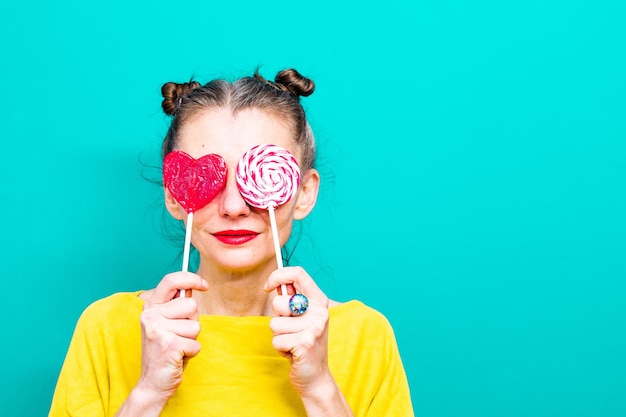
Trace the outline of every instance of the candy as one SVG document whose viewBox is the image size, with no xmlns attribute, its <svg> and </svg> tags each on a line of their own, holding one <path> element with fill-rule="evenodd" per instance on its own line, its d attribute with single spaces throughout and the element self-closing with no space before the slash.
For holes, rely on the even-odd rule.
<svg viewBox="0 0 626 417">
<path fill-rule="evenodd" d="M 236 177 L 237 185 L 241 194 L 248 204 L 254 207 L 268 210 L 277 264 L 279 269 L 283 267 L 277 226 L 274 209 L 280 205 L 287 203 L 295 194 L 300 184 L 300 173 L 298 164 L 295 158 L 287 149 L 274 145 L 263 144 L 255 146 L 245 153 L 240 160 L 237 167 Z M 287 295 L 286 284 L 281 284 L 281 294 Z"/>
<path fill-rule="evenodd" d="M 177 150 L 169 153 L 164 160 L 163 171 L 164 183 L 172 195 L 187 213 L 194 212 L 207 204 L 224 188 L 226 181 L 227 167 L 223 158 L 214 154 L 208 154 L 196 160 L 185 152 Z"/>
<path fill-rule="evenodd" d="M 257 208 L 267 209 L 276 207 L 286 203 L 294 196 L 300 184 L 300 173 L 298 164 L 295 158 L 288 150 L 278 146 L 265 144 L 255 146 L 243 155 L 237 167 L 236 178 L 239 190 L 245 200 L 251 205 Z"/>
<path fill-rule="evenodd" d="M 226 183 L 227 167 L 223 158 L 218 155 L 210 154 L 195 159 L 183 151 L 176 150 L 169 153 L 165 158 L 163 164 L 163 176 L 165 185 L 175 199 L 188 214 L 187 219 L 182 269 L 184 273 L 188 271 L 193 220 L 193 213 L 207 204 L 224 188 Z M 185 291 L 180 290 L 180 298 L 185 297 Z"/>
</svg>

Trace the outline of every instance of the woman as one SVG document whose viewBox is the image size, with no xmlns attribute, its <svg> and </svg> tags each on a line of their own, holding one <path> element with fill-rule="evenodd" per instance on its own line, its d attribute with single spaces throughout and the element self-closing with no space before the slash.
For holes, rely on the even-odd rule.
<svg viewBox="0 0 626 417">
<path fill-rule="evenodd" d="M 277 268 L 268 213 L 247 204 L 236 185 L 235 170 L 243 154 L 256 145 L 273 144 L 288 149 L 297 159 L 301 172 L 301 184 L 294 198 L 274 211 L 281 247 L 289 238 L 294 220 L 304 219 L 315 206 L 321 177 L 314 168 L 315 140 L 298 97 L 312 94 L 314 83 L 291 69 L 280 72 L 273 83 L 256 74 L 231 82 L 217 79 L 203 86 L 195 82 L 183 84 L 168 83 L 163 86 L 163 110 L 173 118 L 163 144 L 163 157 L 177 149 L 197 158 L 210 153 L 223 157 L 228 168 L 225 186 L 212 201 L 194 213 L 192 243 L 198 251 L 200 261 L 197 273 L 179 272 L 166 275 L 155 289 L 133 293 L 119 293 L 93 303 L 79 319 L 55 392 L 49 416 L 399 416 L 413 416 L 408 386 L 391 327 L 381 314 L 354 300 L 343 304 L 328 299 L 302 267 Z M 186 222 L 187 213 L 165 187 L 165 207 L 174 218 Z M 294 315 L 288 303 L 293 293 L 305 294 L 310 304 L 304 315 Z M 192 297 L 178 297 L 179 289 L 192 293 Z M 286 285 L 288 294 L 281 294 L 281 285 Z"/>
</svg>

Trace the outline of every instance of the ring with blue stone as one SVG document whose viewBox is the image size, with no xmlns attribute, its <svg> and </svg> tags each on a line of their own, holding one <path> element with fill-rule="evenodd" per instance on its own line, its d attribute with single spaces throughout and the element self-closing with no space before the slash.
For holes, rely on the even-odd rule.
<svg viewBox="0 0 626 417">
<path fill-rule="evenodd" d="M 304 314 L 307 310 L 309 306 L 309 301 L 307 297 L 302 294 L 297 293 L 292 295 L 289 301 L 289 306 L 291 311 L 296 315 L 300 315 Z"/>
</svg>

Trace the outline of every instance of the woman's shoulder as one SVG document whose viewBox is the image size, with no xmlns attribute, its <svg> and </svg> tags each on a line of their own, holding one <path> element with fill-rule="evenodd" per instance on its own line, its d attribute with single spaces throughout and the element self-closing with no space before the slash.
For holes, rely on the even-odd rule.
<svg viewBox="0 0 626 417">
<path fill-rule="evenodd" d="M 377 369 L 381 370 L 386 367 L 398 356 L 396 338 L 391 324 L 383 313 L 357 300 L 353 300 L 330 308 L 329 327 L 329 358 L 333 357 L 332 366 L 336 369 L 343 369 L 347 378 L 354 373 L 354 369 L 365 363 L 372 369 Z M 350 360 L 345 359 L 350 356 Z M 342 361 L 346 363 L 338 363 Z"/>
<path fill-rule="evenodd" d="M 91 326 L 95 323 L 103 323 L 110 319 L 123 320 L 140 314 L 143 308 L 143 302 L 140 298 L 141 291 L 134 292 L 119 292 L 97 300 L 91 303 L 83 312 L 78 322 L 88 322 Z"/>
<path fill-rule="evenodd" d="M 343 303 L 332 302 L 330 306 L 330 321 L 336 327 L 349 327 L 355 329 L 366 329 L 369 331 L 377 331 L 394 334 L 391 325 L 385 315 L 374 308 L 367 305 L 361 301 L 357 300 L 351 300 Z"/>
<path fill-rule="evenodd" d="M 359 300 L 354 299 L 349 301 L 341 302 L 330 300 L 329 308 L 331 315 L 363 315 L 370 318 L 374 318 L 375 317 L 385 319 L 385 316 L 381 312 Z"/>
</svg>

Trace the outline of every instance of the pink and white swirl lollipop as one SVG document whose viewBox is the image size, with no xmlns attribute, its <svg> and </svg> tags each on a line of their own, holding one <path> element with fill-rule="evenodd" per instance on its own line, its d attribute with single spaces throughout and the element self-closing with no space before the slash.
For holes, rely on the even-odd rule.
<svg viewBox="0 0 626 417">
<path fill-rule="evenodd" d="M 278 146 L 269 144 L 256 145 L 244 154 L 238 164 L 236 174 L 237 185 L 241 194 L 248 204 L 254 207 L 269 210 L 270 220 L 278 268 L 283 268 L 274 209 L 288 202 L 296 193 L 300 184 L 300 170 L 296 159 L 288 150 Z M 287 294 L 286 289 L 282 288 L 283 294 Z"/>
<path fill-rule="evenodd" d="M 300 172 L 298 164 L 295 158 L 287 149 L 274 145 L 257 145 L 245 153 L 238 164 L 236 176 L 240 193 L 249 204 L 255 207 L 265 209 L 275 208 L 288 202 L 295 194 L 300 184 Z"/>
</svg>

